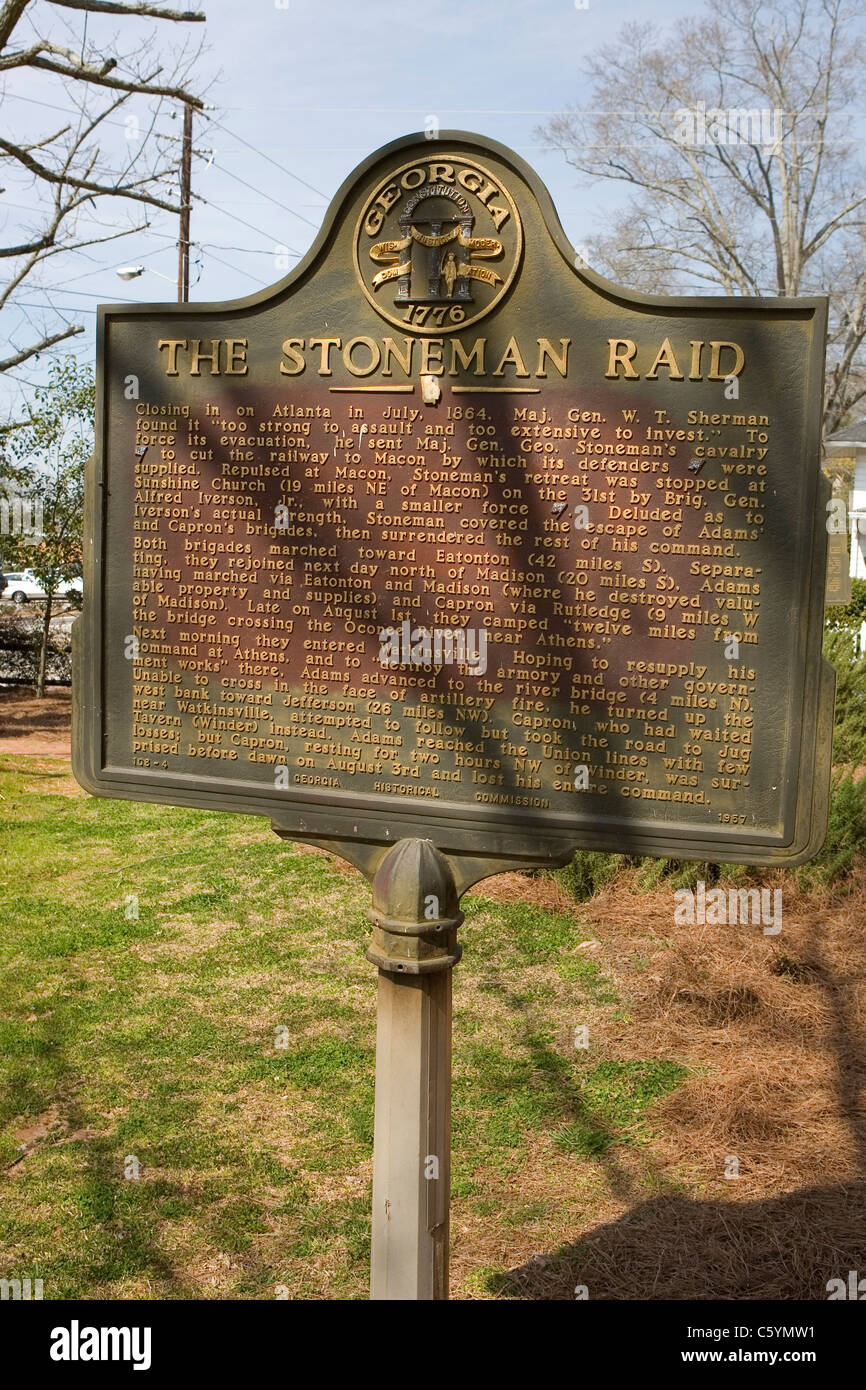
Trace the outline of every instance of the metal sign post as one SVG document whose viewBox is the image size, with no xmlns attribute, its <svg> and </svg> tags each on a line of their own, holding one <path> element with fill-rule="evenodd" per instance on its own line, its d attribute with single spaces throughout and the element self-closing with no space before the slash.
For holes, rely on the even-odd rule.
<svg viewBox="0 0 866 1390">
<path fill-rule="evenodd" d="M 450 866 L 430 840 L 405 839 L 384 857 L 373 882 L 374 941 L 366 957 L 379 966 L 371 1276 L 372 1300 L 439 1300 L 448 1298 L 452 969 L 462 954 L 455 935 L 463 919 Z"/>
<path fill-rule="evenodd" d="M 450 1178 L 451 1000 L 452 984 L 451 967 L 421 976 L 402 976 L 386 970 L 379 970 L 372 1226 L 371 1300 L 443 1300 L 448 1298 Z"/>
</svg>

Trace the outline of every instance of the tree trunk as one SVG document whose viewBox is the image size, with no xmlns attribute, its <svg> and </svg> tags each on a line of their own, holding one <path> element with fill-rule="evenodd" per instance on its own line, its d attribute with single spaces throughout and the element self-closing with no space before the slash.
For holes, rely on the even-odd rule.
<svg viewBox="0 0 866 1390">
<path fill-rule="evenodd" d="M 47 657 L 50 634 L 50 628 L 53 600 L 53 595 L 49 592 L 46 598 L 43 617 L 37 677 L 36 692 L 36 698 L 44 699 L 47 669 Z"/>
</svg>

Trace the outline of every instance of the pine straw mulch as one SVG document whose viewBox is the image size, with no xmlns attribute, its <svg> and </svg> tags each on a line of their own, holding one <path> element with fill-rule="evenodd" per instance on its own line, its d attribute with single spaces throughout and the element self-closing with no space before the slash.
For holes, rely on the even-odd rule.
<svg viewBox="0 0 866 1390">
<path fill-rule="evenodd" d="M 71 693 L 69 686 L 54 686 L 48 685 L 43 699 L 37 699 L 32 688 L 20 686 L 0 687 L 0 754 L 21 754 L 69 759 L 70 753 Z"/>
<path fill-rule="evenodd" d="M 637 871 L 622 873 L 590 902 L 576 907 L 555 880 L 509 875 L 490 880 L 477 890 L 498 901 L 525 899 L 554 910 L 575 913 L 598 943 L 592 958 L 613 978 L 627 1007 L 626 1019 L 598 1024 L 593 1043 L 605 1058 L 669 1057 L 691 1066 L 694 1074 L 655 1107 L 656 1135 L 645 1154 L 658 1195 L 650 1195 L 621 1148 L 606 1156 L 606 1191 L 593 1206 L 593 1220 L 570 1232 L 558 1250 L 536 1253 L 501 1281 L 505 1296 L 535 1299 L 575 1298 L 575 1286 L 585 1285 L 593 1299 L 826 1299 L 828 1280 L 866 1267 L 866 871 L 859 870 L 844 893 L 804 894 L 784 874 L 765 882 L 783 890 L 782 932 L 774 936 L 753 925 L 676 925 L 672 888 L 637 892 Z"/>
</svg>

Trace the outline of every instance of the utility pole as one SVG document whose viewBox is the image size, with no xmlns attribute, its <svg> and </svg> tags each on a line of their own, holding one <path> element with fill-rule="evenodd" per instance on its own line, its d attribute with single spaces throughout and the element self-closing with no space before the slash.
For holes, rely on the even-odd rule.
<svg viewBox="0 0 866 1390">
<path fill-rule="evenodd" d="M 178 281 L 178 302 L 188 302 L 189 296 L 190 207 L 191 201 L 191 171 L 193 110 L 190 103 L 185 103 L 182 143 L 180 201 L 181 205 L 180 215 Z"/>
</svg>

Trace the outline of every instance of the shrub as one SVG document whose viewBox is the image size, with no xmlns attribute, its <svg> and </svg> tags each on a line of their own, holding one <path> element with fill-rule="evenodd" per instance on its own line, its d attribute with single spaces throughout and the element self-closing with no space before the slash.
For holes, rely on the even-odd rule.
<svg viewBox="0 0 866 1390">
<path fill-rule="evenodd" d="M 36 680 L 39 660 L 41 619 L 16 614 L 0 617 L 0 681 L 33 686 Z M 52 635 L 49 641 L 47 656 L 47 673 L 50 680 L 65 684 L 71 682 L 71 648 L 68 639 L 59 639 Z"/>
<path fill-rule="evenodd" d="M 588 901 L 600 888 L 610 881 L 623 866 L 634 861 L 627 856 L 579 849 L 575 853 L 570 863 L 556 872 L 556 877 L 577 902 Z"/>
<path fill-rule="evenodd" d="M 640 861 L 641 871 L 638 880 L 639 887 L 644 891 L 657 887 L 663 878 L 671 889 L 694 888 L 699 880 L 708 885 L 716 883 L 721 876 L 729 877 L 736 866 L 721 865 L 715 862 L 646 857 Z"/>
<path fill-rule="evenodd" d="M 854 632 L 849 628 L 839 627 L 826 632 L 824 644 L 824 654 L 836 668 L 837 678 L 833 757 L 834 762 L 851 765 L 866 763 L 866 657 L 856 655 L 854 643 Z M 856 581 L 865 585 L 866 581 Z"/>
<path fill-rule="evenodd" d="M 852 579 L 852 597 L 847 605 L 830 606 L 826 609 L 825 618 L 826 627 L 831 630 L 846 628 L 857 632 L 862 622 L 866 619 L 866 579 Z"/>
<path fill-rule="evenodd" d="M 851 771 L 836 773 L 831 791 L 830 809 L 827 836 L 818 855 L 796 871 L 801 886 L 828 885 L 839 881 L 849 874 L 856 858 L 866 854 L 866 776 L 855 781 Z"/>
</svg>

